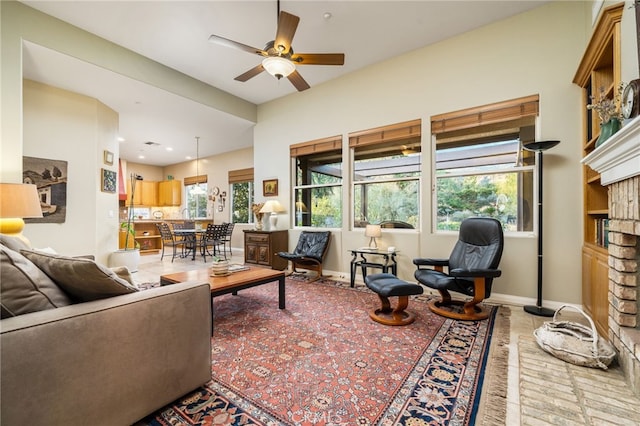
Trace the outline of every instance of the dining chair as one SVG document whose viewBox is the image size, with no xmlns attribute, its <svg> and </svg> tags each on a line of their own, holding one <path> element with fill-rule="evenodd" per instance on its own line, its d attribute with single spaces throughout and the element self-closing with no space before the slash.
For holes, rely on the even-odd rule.
<svg viewBox="0 0 640 426">
<path fill-rule="evenodd" d="M 172 247 L 173 252 L 172 255 L 172 263 L 174 260 L 177 252 L 177 248 L 181 247 L 184 255 L 184 250 L 186 241 L 182 240 L 176 240 L 174 233 L 171 230 L 168 224 L 164 222 L 158 223 L 156 225 L 160 234 L 162 242 L 162 248 L 161 261 L 165 253 L 165 247 Z"/>
<path fill-rule="evenodd" d="M 226 248 L 228 244 L 229 252 L 230 257 L 232 255 L 231 244 L 233 229 L 234 229 L 235 223 L 231 222 L 229 223 L 224 223 L 222 224 L 226 226 L 223 241 L 223 248 L 225 251 L 225 255 L 226 253 Z"/>
<path fill-rule="evenodd" d="M 217 256 L 220 250 L 225 259 L 227 259 L 225 250 L 224 249 L 224 240 L 226 229 L 226 225 L 222 224 L 215 224 L 209 223 L 201 239 L 201 252 L 205 261 L 207 255 L 212 256 Z M 210 247 L 212 251 L 208 251 Z"/>
</svg>

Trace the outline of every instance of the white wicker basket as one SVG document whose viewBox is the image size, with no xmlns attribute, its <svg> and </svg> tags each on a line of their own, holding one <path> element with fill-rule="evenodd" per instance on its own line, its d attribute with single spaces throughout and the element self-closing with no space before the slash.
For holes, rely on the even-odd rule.
<svg viewBox="0 0 640 426">
<path fill-rule="evenodd" d="M 580 309 L 571 305 L 564 305 L 556 310 L 552 322 L 546 322 L 533 333 L 539 345 L 542 349 L 558 358 L 576 365 L 600 368 L 606 370 L 617 354 L 611 344 L 604 339 L 600 339 L 592 319 Z M 563 308 L 571 308 L 582 314 L 589 322 L 590 328 L 578 323 L 567 321 L 557 321 L 556 317 Z"/>
</svg>

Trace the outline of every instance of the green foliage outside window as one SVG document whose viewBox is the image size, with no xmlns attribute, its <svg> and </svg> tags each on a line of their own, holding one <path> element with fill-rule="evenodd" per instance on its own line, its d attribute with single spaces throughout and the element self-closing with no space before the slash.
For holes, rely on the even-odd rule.
<svg viewBox="0 0 640 426">
<path fill-rule="evenodd" d="M 234 223 L 253 223 L 253 219 L 254 217 L 251 210 L 251 205 L 253 202 L 253 182 L 241 182 L 231 184 L 231 208 L 232 214 L 231 221 Z"/>
<path fill-rule="evenodd" d="M 195 219 L 196 218 L 207 218 L 207 197 L 206 193 L 207 189 L 207 184 L 205 183 L 198 184 L 204 192 L 203 194 L 193 194 L 193 190 L 197 185 L 185 185 L 186 199 L 186 207 L 189 214 L 189 218 Z"/>
<path fill-rule="evenodd" d="M 461 222 L 466 218 L 474 216 L 492 217 L 500 220 L 506 230 L 512 231 L 523 230 L 531 230 L 530 220 L 532 213 L 530 203 L 525 202 L 518 195 L 518 187 L 523 175 L 532 171 L 465 176 L 443 177 L 437 178 L 437 230 L 458 230 Z M 518 214 L 520 210 L 524 225 L 518 226 Z"/>
<path fill-rule="evenodd" d="M 385 221 L 399 221 L 411 224 L 414 228 L 418 228 L 419 215 L 418 194 L 419 183 L 416 179 L 407 181 L 397 181 L 356 184 L 354 188 L 354 207 L 356 214 L 356 225 L 369 223 L 376 224 Z M 363 199 L 367 200 L 365 207 Z"/>
</svg>

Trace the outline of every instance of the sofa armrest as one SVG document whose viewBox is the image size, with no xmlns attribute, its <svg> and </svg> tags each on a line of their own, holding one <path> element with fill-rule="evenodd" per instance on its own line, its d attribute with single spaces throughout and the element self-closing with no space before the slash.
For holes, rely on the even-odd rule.
<svg viewBox="0 0 640 426">
<path fill-rule="evenodd" d="M 130 424 L 210 380 L 211 374 L 211 324 L 212 318 L 210 288 L 208 284 L 191 282 L 156 288 L 130 294 L 23 315 L 0 321 L 1 411 L 0 424 L 86 424 L 99 425 Z"/>
</svg>

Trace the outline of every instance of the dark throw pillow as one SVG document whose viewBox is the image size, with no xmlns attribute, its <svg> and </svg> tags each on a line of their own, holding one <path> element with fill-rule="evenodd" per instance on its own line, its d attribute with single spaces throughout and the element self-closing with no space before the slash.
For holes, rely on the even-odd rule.
<svg viewBox="0 0 640 426">
<path fill-rule="evenodd" d="M 0 304 L 1 318 L 6 318 L 23 314 L 55 308 L 72 304 L 71 299 L 41 270 L 23 255 L 0 244 Z"/>
<path fill-rule="evenodd" d="M 118 277 L 116 273 L 90 259 L 76 258 L 27 250 L 22 250 L 21 253 L 36 265 L 76 302 L 83 302 L 107 298 L 115 296 L 137 292 L 138 289 L 126 281 Z"/>
</svg>

